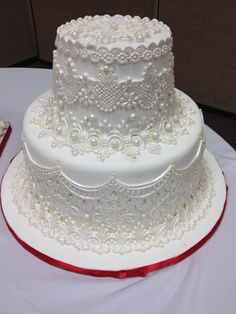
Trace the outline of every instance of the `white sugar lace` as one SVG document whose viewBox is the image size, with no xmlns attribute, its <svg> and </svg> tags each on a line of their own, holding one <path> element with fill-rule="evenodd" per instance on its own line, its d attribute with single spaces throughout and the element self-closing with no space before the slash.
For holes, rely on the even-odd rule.
<svg viewBox="0 0 236 314">
<path fill-rule="evenodd" d="M 40 102 L 33 110 L 33 117 L 31 122 L 40 126 L 39 138 L 51 137 L 52 143 L 52 148 L 58 147 L 61 148 L 65 146 L 69 147 L 73 155 L 82 155 L 89 152 L 93 152 L 99 159 L 104 160 L 108 158 L 115 153 L 120 152 L 129 158 L 136 158 L 142 151 L 146 150 L 157 155 L 161 149 L 161 144 L 167 144 L 172 145 L 176 144 L 179 136 L 183 136 L 189 133 L 189 128 L 194 122 L 191 116 L 197 112 L 189 106 L 190 99 L 182 96 L 180 92 L 176 91 L 175 103 L 172 107 L 172 113 L 165 109 L 155 112 L 151 118 L 147 118 L 143 117 L 142 121 L 128 118 L 122 121 L 118 126 L 114 126 L 107 121 L 102 122 L 94 116 L 82 118 L 80 121 L 64 112 L 59 117 L 58 108 L 54 106 L 52 96 L 41 98 Z"/>
<path fill-rule="evenodd" d="M 102 62 L 108 65 L 116 63 L 121 65 L 131 63 L 135 63 L 141 61 L 148 61 L 152 59 L 156 59 L 170 52 L 172 48 L 172 40 L 170 28 L 155 19 L 151 20 L 147 18 L 141 19 L 137 17 L 132 18 L 131 16 L 122 17 L 114 16 L 98 16 L 96 17 L 90 17 L 80 18 L 76 21 L 74 20 L 58 28 L 58 30 L 55 44 L 59 52 L 65 55 L 70 56 L 76 60 L 78 57 L 84 59 L 90 59 L 93 63 Z M 146 40 L 154 35 L 162 32 L 164 28 L 169 35 L 166 40 L 162 40 L 157 43 L 154 41 L 147 44 Z M 80 43 L 80 39 L 85 39 L 89 42 L 89 46 Z M 112 43 L 117 45 L 113 48 L 108 50 L 107 45 Z M 126 43 L 125 49 L 120 48 L 120 43 Z M 110 26 L 104 33 L 104 23 Z M 137 47 L 135 49 L 130 43 L 136 43 Z"/>
<path fill-rule="evenodd" d="M 135 79 L 119 80 L 116 72 L 114 66 L 101 66 L 96 77 L 89 77 L 88 74 L 78 75 L 76 65 L 70 57 L 63 66 L 58 63 L 56 54 L 54 54 L 54 64 L 53 95 L 57 101 L 61 101 L 65 105 L 71 105 L 77 102 L 77 105 L 91 105 L 104 112 L 113 112 L 118 109 L 126 109 L 139 108 L 147 111 L 165 100 L 169 103 L 169 99 L 173 94 L 174 89 L 173 66 L 173 56 L 170 54 L 168 68 L 161 69 L 152 63 L 148 63 L 144 69 L 140 79 Z"/>
<path fill-rule="evenodd" d="M 67 42 L 62 40 L 57 39 L 56 44 L 58 51 L 70 56 L 76 60 L 79 56 L 83 59 L 89 59 L 95 63 L 102 62 L 107 65 L 118 64 L 122 65 L 131 63 L 132 64 L 142 61 L 149 61 L 152 59 L 156 59 L 167 54 L 171 52 L 172 48 L 172 40 L 161 41 L 158 45 L 154 43 L 150 44 L 147 48 L 140 45 L 138 48 L 128 47 L 124 49 L 118 48 L 118 47 L 111 50 L 105 47 L 103 47 L 96 49 L 90 49 L 83 47 L 78 47 Z"/>
<path fill-rule="evenodd" d="M 160 177 L 152 182 L 137 186 L 129 186 L 119 181 L 115 174 L 103 185 L 94 187 L 82 186 L 69 181 L 62 173 L 59 166 L 53 169 L 47 169 L 41 168 L 32 163 L 26 153 L 11 187 L 15 203 L 20 213 L 28 219 L 29 223 L 41 231 L 45 236 L 55 239 L 61 243 L 71 245 L 80 250 L 90 250 L 100 254 L 110 252 L 122 254 L 133 251 L 144 251 L 153 247 L 162 247 L 171 240 L 180 239 L 185 232 L 195 227 L 197 221 L 203 217 L 206 209 L 210 206 L 213 193 L 213 185 L 211 173 L 202 159 L 202 148 L 198 155 L 188 167 L 182 170 L 172 166 Z"/>
</svg>

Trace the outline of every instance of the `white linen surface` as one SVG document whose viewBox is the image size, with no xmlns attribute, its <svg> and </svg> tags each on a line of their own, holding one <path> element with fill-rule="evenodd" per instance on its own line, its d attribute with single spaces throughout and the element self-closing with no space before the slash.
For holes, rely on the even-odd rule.
<svg viewBox="0 0 236 314">
<path fill-rule="evenodd" d="M 212 238 L 198 251 L 177 265 L 171 266 L 150 274 L 145 278 L 131 278 L 122 280 L 109 278 L 96 278 L 68 272 L 49 265 L 35 257 L 22 248 L 9 232 L 1 214 L 0 215 L 0 314 L 15 314 L 54 313 L 61 314 L 68 313 L 105 314 L 122 313 L 137 314 L 141 313 L 150 314 L 164 313 L 171 314 L 209 314 L 236 313 L 236 252 L 235 248 L 236 238 L 236 154 L 235 150 L 210 128 L 206 127 L 207 147 L 212 152 L 219 162 L 224 172 L 229 189 L 228 194 L 228 202 L 223 220 L 219 228 Z M 52 76 L 51 70 L 37 69 L 9 68 L 0 70 L 0 116 L 5 120 L 10 121 L 13 130 L 9 141 L 0 159 L 0 179 L 6 170 L 10 160 L 20 149 L 23 113 L 32 101 L 43 92 L 50 88 Z"/>
</svg>

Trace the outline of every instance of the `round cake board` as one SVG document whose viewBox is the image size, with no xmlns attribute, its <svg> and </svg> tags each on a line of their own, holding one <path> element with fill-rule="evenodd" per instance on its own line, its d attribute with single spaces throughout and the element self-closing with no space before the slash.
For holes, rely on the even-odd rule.
<svg viewBox="0 0 236 314">
<path fill-rule="evenodd" d="M 217 228 L 222 219 L 226 203 L 227 189 L 222 171 L 219 165 L 211 153 L 206 150 L 204 154 L 204 158 L 213 175 L 214 189 L 214 195 L 210 206 L 207 210 L 203 219 L 199 220 L 195 228 L 185 233 L 183 237 L 179 240 L 175 240 L 168 243 L 163 247 L 153 248 L 143 252 L 138 251 L 122 254 L 124 255 L 113 253 L 99 254 L 88 251 L 78 251 L 74 247 L 67 245 L 63 245 L 53 239 L 46 237 L 38 230 L 34 227 L 29 225 L 27 218 L 19 214 L 13 199 L 10 186 L 23 159 L 23 153 L 21 152 L 12 160 L 3 178 L 1 188 L 1 201 L 3 214 L 9 229 L 18 242 L 27 250 L 42 260 L 50 264 L 66 270 L 93 276 L 123 278 L 138 276 L 144 276 L 150 272 L 179 262 L 197 250 L 210 238 Z"/>
</svg>

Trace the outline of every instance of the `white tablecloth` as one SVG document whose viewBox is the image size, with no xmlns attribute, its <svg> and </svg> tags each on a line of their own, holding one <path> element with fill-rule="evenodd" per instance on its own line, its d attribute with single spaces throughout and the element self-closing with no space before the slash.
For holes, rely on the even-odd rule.
<svg viewBox="0 0 236 314">
<path fill-rule="evenodd" d="M 207 146 L 217 159 L 224 171 L 229 189 L 228 196 L 228 202 L 224 218 L 219 228 L 212 238 L 199 250 L 194 254 L 180 263 L 150 274 L 145 278 L 133 278 L 122 280 L 107 278 L 96 278 L 68 272 L 46 264 L 26 251 L 20 246 L 9 232 L 1 214 L 0 215 L 0 314 L 9 313 L 13 314 L 22 313 L 26 314 L 43 313 L 84 313 L 105 314 L 122 313 L 137 314 L 141 313 L 150 314 L 158 313 L 177 314 L 209 314 L 236 313 L 236 252 L 235 248 L 236 238 L 236 151 L 210 128 L 206 127 Z M 24 112 L 31 102 L 41 93 L 50 88 L 51 84 L 51 71 L 42 69 L 0 69 L 0 116 L 11 123 L 13 130 L 11 137 L 0 159 L 0 178 L 8 166 L 10 160 L 19 150 L 21 146 L 21 139 L 22 121 Z"/>
</svg>

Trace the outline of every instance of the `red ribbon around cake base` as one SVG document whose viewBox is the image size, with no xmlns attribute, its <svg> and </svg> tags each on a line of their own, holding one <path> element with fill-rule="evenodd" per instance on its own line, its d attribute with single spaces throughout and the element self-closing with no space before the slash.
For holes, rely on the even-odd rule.
<svg viewBox="0 0 236 314">
<path fill-rule="evenodd" d="M 209 233 L 205 236 L 197 243 L 193 246 L 181 254 L 177 256 L 152 264 L 132 269 L 115 271 L 105 270 L 98 270 L 81 268 L 55 259 L 46 255 L 32 247 L 18 237 L 14 230 L 12 229 L 7 220 L 4 212 L 0 197 L 0 206 L 2 210 L 3 216 L 10 231 L 16 240 L 29 252 L 40 259 L 49 264 L 65 270 L 86 275 L 94 276 L 99 277 L 111 277 L 121 279 L 132 277 L 145 277 L 149 273 L 160 269 L 169 266 L 176 264 L 183 260 L 192 254 L 200 248 L 214 233 L 217 229 L 221 222 L 225 211 L 227 200 L 227 194 L 228 188 L 226 184 L 226 197 L 222 211 L 221 215 Z"/>
<path fill-rule="evenodd" d="M 0 157 L 2 153 L 4 148 L 5 148 L 6 145 L 10 136 L 12 129 L 10 125 L 11 124 L 9 124 L 7 129 L 3 137 L 3 138 L 0 143 Z"/>
</svg>

